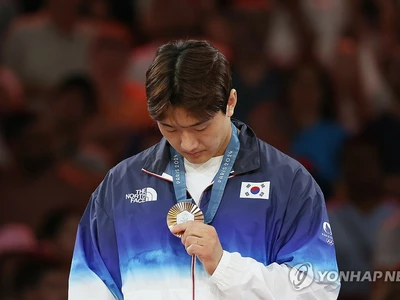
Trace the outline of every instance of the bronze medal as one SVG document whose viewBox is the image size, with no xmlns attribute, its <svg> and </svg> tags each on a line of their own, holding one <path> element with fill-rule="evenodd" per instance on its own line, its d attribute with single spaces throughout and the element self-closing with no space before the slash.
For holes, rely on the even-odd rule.
<svg viewBox="0 0 400 300">
<path fill-rule="evenodd" d="M 172 207 L 169 211 L 167 215 L 167 224 L 169 228 L 175 225 L 185 223 L 189 221 L 193 221 L 204 222 L 204 216 L 202 212 L 198 206 L 190 202 L 179 202 Z M 174 234 L 178 237 L 181 237 L 181 234 Z"/>
</svg>

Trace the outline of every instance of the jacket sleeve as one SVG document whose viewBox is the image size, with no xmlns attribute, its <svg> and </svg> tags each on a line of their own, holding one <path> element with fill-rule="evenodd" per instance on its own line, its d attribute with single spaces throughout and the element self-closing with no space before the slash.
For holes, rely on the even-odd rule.
<svg viewBox="0 0 400 300">
<path fill-rule="evenodd" d="M 301 168 L 295 175 L 291 188 L 289 200 L 286 207 L 280 231 L 273 247 L 273 263 L 266 266 L 252 258 L 243 257 L 238 253 L 229 253 L 225 251 L 217 268 L 210 279 L 216 286 L 223 299 L 241 300 L 254 299 L 289 299 L 332 300 L 337 299 L 340 288 L 340 283 L 333 240 L 324 199 L 322 192 L 309 173 Z"/>
<path fill-rule="evenodd" d="M 79 224 L 70 272 L 68 300 L 94 300 L 123 299 L 121 291 L 121 278 L 119 268 L 119 260 L 117 250 L 116 236 L 112 219 L 100 205 L 98 201 L 108 196 L 101 185 L 92 196 L 84 214 Z"/>
</svg>

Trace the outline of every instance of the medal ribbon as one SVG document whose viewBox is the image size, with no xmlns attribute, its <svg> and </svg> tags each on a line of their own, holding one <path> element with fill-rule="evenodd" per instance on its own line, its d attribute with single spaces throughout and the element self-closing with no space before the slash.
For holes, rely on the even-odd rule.
<svg viewBox="0 0 400 300">
<path fill-rule="evenodd" d="M 240 148 L 237 130 L 233 123 L 231 123 L 232 133 L 231 138 L 226 150 L 218 172 L 214 178 L 214 182 L 211 193 L 211 196 L 207 211 L 205 215 L 205 223 L 207 224 L 211 223 L 215 216 L 222 199 L 225 187 L 236 158 Z M 170 147 L 171 160 L 169 166 L 172 173 L 174 190 L 177 202 L 190 202 L 194 204 L 193 199 L 187 199 L 187 195 L 186 180 L 184 168 L 184 158 L 172 147 Z M 191 265 L 192 293 L 192 299 L 195 300 L 195 268 L 196 258 L 193 254 Z"/>
<path fill-rule="evenodd" d="M 208 224 L 212 222 L 220 205 L 226 184 L 240 148 L 240 145 L 237 130 L 233 123 L 231 123 L 232 133 L 230 141 L 225 152 L 218 172 L 214 178 L 214 182 L 211 193 L 211 196 L 207 211 L 205 214 L 205 223 Z M 193 199 L 187 199 L 186 181 L 184 167 L 184 158 L 172 147 L 170 147 L 171 160 L 169 166 L 172 173 L 174 190 L 177 202 L 193 202 Z"/>
</svg>

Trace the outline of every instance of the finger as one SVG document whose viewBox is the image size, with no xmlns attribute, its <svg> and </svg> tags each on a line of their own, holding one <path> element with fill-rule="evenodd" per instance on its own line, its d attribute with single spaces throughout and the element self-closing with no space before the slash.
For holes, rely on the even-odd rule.
<svg viewBox="0 0 400 300">
<path fill-rule="evenodd" d="M 176 234 L 180 233 L 185 232 L 189 222 L 185 223 L 184 223 L 176 225 L 169 227 L 170 231 L 174 234 Z"/>
<path fill-rule="evenodd" d="M 170 229 L 172 233 L 177 233 L 186 231 L 189 228 L 195 228 L 199 227 L 208 226 L 203 223 L 198 222 L 194 221 L 190 221 L 183 223 L 174 225 L 168 228 Z"/>
<path fill-rule="evenodd" d="M 181 239 L 183 244 L 185 245 L 186 241 L 187 238 L 190 237 L 202 238 L 204 235 L 204 230 L 200 229 L 202 228 L 188 226 L 183 234 L 182 233 Z"/>
<path fill-rule="evenodd" d="M 200 256 L 203 251 L 204 248 L 205 247 L 197 244 L 192 244 L 187 248 L 186 249 L 186 250 L 189 255 L 193 255 Z"/>
<path fill-rule="evenodd" d="M 190 235 L 198 235 L 202 236 L 206 234 L 209 230 L 211 226 L 208 225 L 203 223 L 192 221 L 193 222 L 188 222 L 186 228 L 185 232 L 186 232 Z"/>
<path fill-rule="evenodd" d="M 213 240 L 217 238 L 218 238 L 217 232 L 216 232 L 215 228 L 209 225 L 204 224 L 196 225 L 198 224 L 193 224 L 193 226 L 189 225 L 188 225 L 186 230 L 183 235 L 182 238 L 184 238 L 188 236 L 196 236 L 203 239 L 208 240 Z"/>
<path fill-rule="evenodd" d="M 203 243 L 201 239 L 197 237 L 193 236 L 188 236 L 185 241 L 185 243 L 183 243 L 185 247 L 185 249 L 186 249 L 192 245 L 198 245 L 203 246 Z"/>
</svg>

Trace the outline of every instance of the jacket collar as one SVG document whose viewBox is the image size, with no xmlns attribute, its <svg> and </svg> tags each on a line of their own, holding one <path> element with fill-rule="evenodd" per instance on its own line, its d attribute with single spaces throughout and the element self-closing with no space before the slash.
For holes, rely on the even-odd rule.
<svg viewBox="0 0 400 300">
<path fill-rule="evenodd" d="M 260 153 L 258 143 L 258 139 L 252 129 L 245 124 L 237 120 L 233 119 L 231 120 L 240 131 L 239 135 L 240 149 L 233 167 L 233 174 L 237 174 L 246 173 L 258 169 L 260 166 Z M 151 149 L 148 157 L 143 167 L 145 171 L 156 174 L 161 176 L 166 170 L 170 159 L 169 144 L 165 138 L 161 138 L 163 139 Z"/>
</svg>

